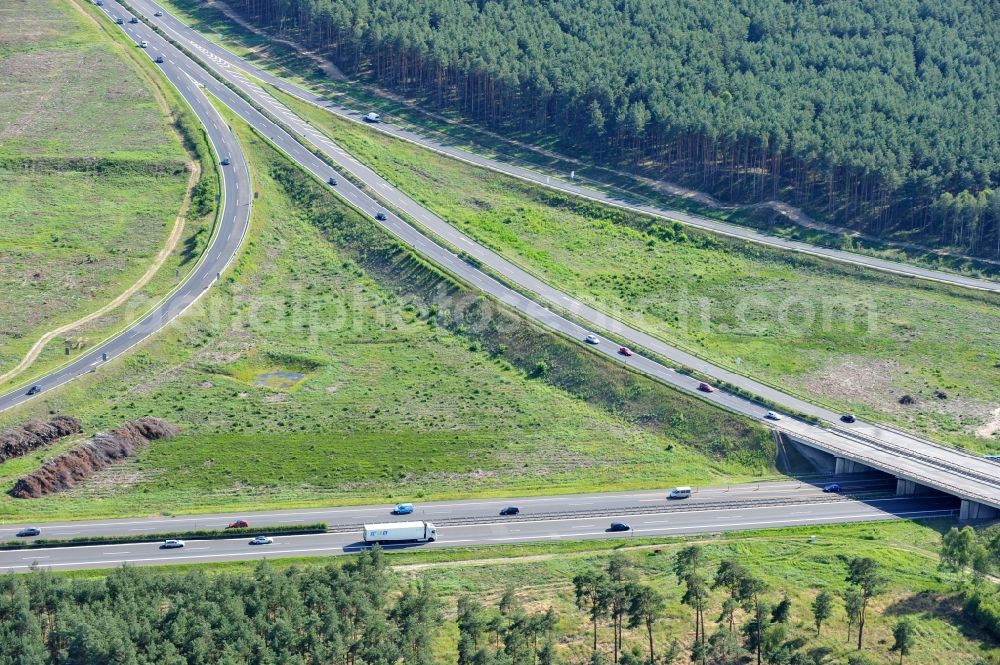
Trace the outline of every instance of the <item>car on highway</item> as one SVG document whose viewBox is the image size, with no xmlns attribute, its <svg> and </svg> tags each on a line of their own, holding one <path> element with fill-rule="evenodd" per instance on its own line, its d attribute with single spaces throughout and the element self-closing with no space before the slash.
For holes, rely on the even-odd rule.
<svg viewBox="0 0 1000 665">
<path fill-rule="evenodd" d="M 585 342 L 589 344 L 596 345 L 600 344 L 600 340 L 597 336 L 592 334 L 588 334 L 585 338 Z"/>
<path fill-rule="evenodd" d="M 155 58 L 155 62 L 160 64 L 164 63 L 165 59 L 163 55 L 159 55 Z"/>
<path fill-rule="evenodd" d="M 385 221 L 387 218 L 385 213 L 381 211 L 380 211 L 376 213 L 375 218 L 380 221 Z"/>
<path fill-rule="evenodd" d="M 98 6 L 103 6 L 103 0 L 95 0 L 95 5 Z"/>
<path fill-rule="evenodd" d="M 20 530 L 16 533 L 16 537 L 22 538 L 29 537 L 35 537 L 41 534 L 40 529 L 33 527 L 27 527 Z"/>
<path fill-rule="evenodd" d="M 227 525 L 226 529 L 232 529 L 245 528 L 249 527 L 247 520 L 239 519 Z"/>
<path fill-rule="evenodd" d="M 700 382 L 698 386 L 698 390 L 703 392 L 710 393 L 715 392 L 715 388 L 709 384 L 705 382 Z"/>
<path fill-rule="evenodd" d="M 186 546 L 183 540 L 175 539 L 167 539 L 160 545 L 160 549 L 173 549 L 182 548 Z"/>
<path fill-rule="evenodd" d="M 842 489 L 841 485 L 837 483 L 832 483 L 823 487 L 823 492 L 828 493 L 841 493 Z"/>
<path fill-rule="evenodd" d="M 147 48 L 148 46 L 148 42 L 144 40 L 143 40 L 139 42 L 139 47 L 142 48 Z"/>
<path fill-rule="evenodd" d="M 130 24 L 138 24 L 139 21 L 138 21 L 137 17 L 134 16 L 130 18 Z"/>
<path fill-rule="evenodd" d="M 670 499 L 684 499 L 692 497 L 692 487 L 683 486 L 674 488 L 670 491 L 667 498 Z"/>
<path fill-rule="evenodd" d="M 221 165 L 226 166 L 230 165 L 231 161 L 229 157 L 226 157 L 221 160 Z"/>
<path fill-rule="evenodd" d="M 374 112 L 370 112 L 363 117 L 363 121 L 371 123 L 376 123 L 380 122 L 380 115 Z"/>
<path fill-rule="evenodd" d="M 395 515 L 403 515 L 412 514 L 414 511 L 414 505 L 411 503 L 400 503 L 395 506 L 391 512 Z"/>
<path fill-rule="evenodd" d="M 337 178 L 331 177 L 327 179 L 327 183 L 332 186 L 336 186 L 338 183 L 336 179 Z"/>
<path fill-rule="evenodd" d="M 41 386 L 36 384 L 37 385 L 32 385 L 29 389 L 26 394 L 29 395 L 33 395 L 37 394 L 42 391 L 41 390 Z"/>
<path fill-rule="evenodd" d="M 631 531 L 631 528 L 629 524 L 622 522 L 612 522 L 607 530 L 609 532 L 618 532 Z"/>
<path fill-rule="evenodd" d="M 634 352 L 628 347 L 623 346 L 619 348 L 618 353 L 623 356 L 630 357 L 634 355 Z"/>
<path fill-rule="evenodd" d="M 852 414 L 849 413 L 841 415 L 840 420 L 846 423 L 852 423 L 856 422 L 856 417 Z"/>
<path fill-rule="evenodd" d="M 264 545 L 273 544 L 273 538 L 261 535 L 256 537 L 249 541 L 249 545 Z"/>
<path fill-rule="evenodd" d="M 501 509 L 499 513 L 501 516 L 505 516 L 518 515 L 520 511 L 518 507 L 514 506 L 508 506 Z"/>
<path fill-rule="evenodd" d="M 154 17 L 162 17 L 163 15 L 161 11 L 155 11 L 154 13 Z"/>
<path fill-rule="evenodd" d="M 119 25 L 125 24 L 123 19 L 119 17 L 115 17 L 114 22 Z"/>
<path fill-rule="evenodd" d="M 781 415 L 774 411 L 767 411 L 763 418 L 771 420 L 778 421 L 782 419 Z"/>
</svg>

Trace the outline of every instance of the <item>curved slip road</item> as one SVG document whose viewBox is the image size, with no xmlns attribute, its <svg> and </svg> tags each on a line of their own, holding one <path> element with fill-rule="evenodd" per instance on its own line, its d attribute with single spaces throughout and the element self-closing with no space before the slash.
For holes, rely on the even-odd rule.
<svg viewBox="0 0 1000 665">
<path fill-rule="evenodd" d="M 753 529 L 899 519 L 922 519 L 954 516 L 954 499 L 923 498 L 897 498 L 864 502 L 840 500 L 802 505 L 753 506 L 695 509 L 673 513 L 635 514 L 627 510 L 598 517 L 583 516 L 554 519 L 522 519 L 514 521 L 500 518 L 484 522 L 438 526 L 439 539 L 436 543 L 391 545 L 384 548 L 390 550 L 521 543 L 526 542 L 591 539 L 612 537 L 621 539 L 701 534 Z M 247 537 L 224 540 L 188 540 L 184 549 L 160 550 L 157 543 L 137 543 L 4 551 L 0 553 L 0 571 L 24 572 L 34 566 L 58 570 L 113 567 L 123 565 L 159 565 L 175 563 L 206 563 L 218 561 L 350 554 L 364 548 L 359 528 L 350 532 L 275 537 L 273 545 L 250 547 Z M 633 528 L 628 533 L 609 533 L 607 529 L 611 521 L 624 521 Z"/>
<path fill-rule="evenodd" d="M 42 378 L 35 379 L 32 385 L 38 385 L 41 391 L 35 395 L 27 395 L 27 387 L 0 396 L 0 413 L 37 397 L 44 397 L 46 393 L 103 365 L 165 327 L 199 299 L 227 267 L 241 245 L 249 224 L 251 201 L 249 172 L 237 140 L 208 99 L 185 71 L 191 68 L 182 66 L 175 60 L 169 60 L 159 65 L 167 78 L 179 91 L 203 125 L 209 141 L 217 155 L 230 158 L 232 165 L 220 167 L 224 203 L 217 219 L 215 233 L 195 268 L 178 287 L 148 313 L 116 336 L 98 345 Z M 140 39 L 138 29 L 146 26 L 126 24 L 122 28 L 133 38 Z M 116 13 L 111 6 L 103 7 L 111 17 Z M 147 56 L 155 58 L 154 52 L 147 49 Z"/>
<path fill-rule="evenodd" d="M 680 211 L 652 206 L 628 198 L 550 176 L 451 146 L 415 132 L 385 123 L 373 126 L 383 132 L 475 165 L 516 177 L 536 184 L 618 207 L 625 208 L 757 243 L 892 273 L 982 290 L 1000 292 L 1000 282 L 961 275 L 853 253 L 775 237 L 743 227 Z M 204 36 L 151 0 L 130 0 L 131 5 L 180 43 L 216 62 L 228 63 L 289 94 L 325 108 L 331 112 L 359 123 L 364 113 L 341 106 L 304 88 L 272 74 L 250 63 Z M 160 11 L 164 16 L 154 17 L 155 11 Z"/>
<path fill-rule="evenodd" d="M 396 189 L 285 108 L 226 61 L 205 51 L 205 64 L 323 152 L 331 161 L 363 182 L 368 190 L 418 221 L 425 228 L 502 275 L 505 281 L 519 286 L 560 311 L 573 312 L 570 319 L 488 275 L 391 212 L 377 222 L 410 248 L 473 286 L 549 328 L 579 341 L 596 328 L 609 331 L 619 338 L 672 361 L 733 384 L 787 407 L 834 423 L 839 415 L 708 363 L 614 319 L 553 288 L 476 243 Z M 991 462 L 882 427 L 861 422 L 829 430 L 791 419 L 769 425 L 826 451 L 942 491 L 1000 508 L 1000 467 Z M 149 41 L 150 53 L 165 55 L 164 67 L 186 97 L 195 100 L 204 99 L 197 86 L 185 85 L 184 78 L 205 88 L 300 165 L 323 181 L 341 174 L 302 145 L 299 141 L 143 23 L 125 23 L 122 27 L 133 39 Z M 709 394 L 697 393 L 698 381 L 639 353 L 627 359 L 617 355 L 617 344 L 604 343 L 592 347 L 594 351 L 627 363 L 633 369 L 695 394 L 714 404 L 754 418 L 762 418 L 767 410 L 753 401 L 721 391 Z M 384 209 L 381 203 L 343 177 L 333 191 L 358 210 L 373 217 Z M 239 148 L 214 116 L 210 116 L 208 130 L 230 141 L 227 151 L 236 156 Z M 108 13 L 130 16 L 119 4 L 110 0 L 104 4 Z M 4 403 L 22 395 L 0 398 L 0 410 Z M 153 7 L 147 0 L 136 0 L 142 6 Z M 575 320 L 588 321 L 586 328 Z M 150 14 L 147 20 L 159 21 Z"/>
<path fill-rule="evenodd" d="M 144 17 L 202 59 L 191 76 L 206 77 L 204 65 L 267 111 L 267 117 L 213 77 L 205 79 L 211 91 L 286 154 L 322 181 L 341 175 L 275 123 L 273 118 L 320 151 L 327 159 L 366 185 L 366 192 L 342 177 L 333 191 L 361 211 L 372 216 L 383 210 L 381 200 L 407 215 L 433 235 L 502 276 L 504 282 L 495 279 L 391 212 L 378 223 L 415 251 L 475 287 L 551 329 L 579 340 L 596 330 L 608 331 L 620 340 L 764 398 L 788 410 L 807 414 L 837 425 L 831 430 L 788 418 L 770 426 L 835 455 L 845 457 L 932 488 L 1000 508 L 1000 466 L 970 454 L 942 446 L 893 429 L 861 421 L 848 425 L 838 423 L 840 414 L 716 366 L 623 323 L 553 287 L 471 239 L 403 193 L 278 102 L 254 82 L 247 79 L 243 71 L 194 32 L 168 15 L 153 17 L 158 6 L 150 0 L 134 0 L 139 9 L 150 13 Z M 696 394 L 708 401 L 753 418 L 763 418 L 767 409 L 752 401 L 720 390 L 711 394 L 697 393 L 698 381 L 639 353 L 627 359 L 617 354 L 618 345 L 606 342 L 593 346 L 593 350 L 622 361 L 634 369 Z M 539 302 L 522 292 L 532 293 Z"/>
</svg>

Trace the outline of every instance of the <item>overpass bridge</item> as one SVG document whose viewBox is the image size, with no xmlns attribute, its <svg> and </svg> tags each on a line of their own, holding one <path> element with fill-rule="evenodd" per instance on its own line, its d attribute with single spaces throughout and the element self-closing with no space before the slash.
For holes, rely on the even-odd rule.
<svg viewBox="0 0 1000 665">
<path fill-rule="evenodd" d="M 900 496 L 941 493 L 961 498 L 960 519 L 964 521 L 995 519 L 1000 518 L 1000 463 L 989 458 L 976 456 L 961 450 L 946 447 L 886 428 L 869 426 L 862 429 L 849 429 L 837 427 L 822 429 L 795 420 L 780 423 L 776 428 L 786 441 L 791 443 L 818 469 L 840 475 L 880 472 L 896 477 L 896 494 Z"/>
</svg>

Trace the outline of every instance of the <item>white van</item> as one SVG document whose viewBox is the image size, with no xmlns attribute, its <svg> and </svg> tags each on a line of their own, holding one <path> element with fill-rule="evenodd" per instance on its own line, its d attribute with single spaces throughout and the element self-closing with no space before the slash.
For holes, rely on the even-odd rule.
<svg viewBox="0 0 1000 665">
<path fill-rule="evenodd" d="M 690 498 L 692 494 L 692 487 L 676 487 L 669 492 L 668 499 L 683 499 Z"/>
<path fill-rule="evenodd" d="M 380 115 L 374 112 L 370 112 L 363 117 L 363 121 L 371 123 L 380 123 Z"/>
</svg>

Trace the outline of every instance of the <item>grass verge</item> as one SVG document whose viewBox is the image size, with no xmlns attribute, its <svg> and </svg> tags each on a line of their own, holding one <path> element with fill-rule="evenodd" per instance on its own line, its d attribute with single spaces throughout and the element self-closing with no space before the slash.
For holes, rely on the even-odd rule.
<svg viewBox="0 0 1000 665">
<path fill-rule="evenodd" d="M 229 118 L 246 150 L 257 193 L 249 238 L 231 273 L 183 317 L 137 351 L 1 419 L 13 422 L 46 410 L 78 414 L 88 431 L 137 415 L 160 415 L 183 428 L 177 438 L 152 444 L 136 458 L 100 474 L 78 490 L 43 499 L 19 502 L 0 496 L 0 520 L 27 520 L 318 505 L 336 505 L 414 498 L 532 494 L 658 486 L 668 482 L 773 476 L 774 443 L 764 429 L 629 373 L 539 329 L 467 291 L 395 243 L 372 221 L 343 206 L 325 186 L 302 172 L 234 118 Z M 19 475 L 56 452 L 53 448 L 16 462 Z M 0 464 L 0 484 L 13 482 L 15 468 Z"/>
<path fill-rule="evenodd" d="M 214 215 L 217 178 L 204 136 L 187 107 L 147 58 L 137 56 L 135 45 L 116 32 L 89 4 L 43 0 L 9 9 L 8 31 L 0 29 L 6 85 L 0 93 L 0 128 L 5 138 L 0 154 L 0 214 L 10 222 L 0 227 L 0 288 L 9 295 L 0 305 L 0 370 L 10 370 L 44 332 L 80 319 L 139 281 L 177 224 L 184 226 L 178 244 L 154 276 L 118 308 L 51 341 L 35 364 L 13 381 L 20 384 L 68 360 L 131 320 L 170 288 L 194 263 L 210 233 Z M 192 168 L 198 166 L 200 175 L 192 190 L 192 203 L 178 220 Z"/>
<path fill-rule="evenodd" d="M 993 324 L 1000 296 L 933 284 L 779 251 L 695 231 L 566 196 L 448 158 L 344 120 L 272 89 L 276 97 L 401 189 L 479 241 L 564 290 L 626 322 L 721 365 L 843 411 L 894 424 L 979 451 L 1000 451 L 1000 333 Z M 901 405 L 904 394 L 914 401 Z"/>
</svg>

